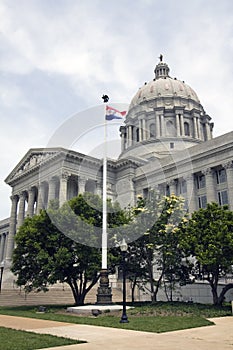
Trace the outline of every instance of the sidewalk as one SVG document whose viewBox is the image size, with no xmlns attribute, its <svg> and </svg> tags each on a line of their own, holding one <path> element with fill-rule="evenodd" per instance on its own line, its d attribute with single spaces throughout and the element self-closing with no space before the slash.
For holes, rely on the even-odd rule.
<svg viewBox="0 0 233 350">
<path fill-rule="evenodd" d="M 87 341 L 88 343 L 77 345 L 50 348 L 49 350 L 97 350 L 101 349 L 112 350 L 145 350 L 205 350 L 209 349 L 214 350 L 233 350 L 233 316 L 211 319 L 216 325 L 204 327 L 195 328 L 188 330 L 177 331 L 159 334 L 146 332 L 140 332 L 127 330 L 85 325 L 77 325 L 66 323 L 26 318 L 10 316 L 0 315 L 0 326 L 36 332 L 49 334 Z"/>
</svg>

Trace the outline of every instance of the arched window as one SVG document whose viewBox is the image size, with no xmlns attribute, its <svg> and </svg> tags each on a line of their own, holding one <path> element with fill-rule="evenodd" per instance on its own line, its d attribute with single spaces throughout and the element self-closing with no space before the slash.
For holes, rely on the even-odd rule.
<svg viewBox="0 0 233 350">
<path fill-rule="evenodd" d="M 190 136 L 190 132 L 189 123 L 185 122 L 184 123 L 184 130 L 185 136 Z"/>
</svg>

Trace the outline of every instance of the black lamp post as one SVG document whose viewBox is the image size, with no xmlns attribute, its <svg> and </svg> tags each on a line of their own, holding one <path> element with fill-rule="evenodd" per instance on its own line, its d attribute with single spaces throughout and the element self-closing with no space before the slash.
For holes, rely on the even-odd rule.
<svg viewBox="0 0 233 350">
<path fill-rule="evenodd" d="M 129 322 L 127 317 L 126 310 L 126 271 L 125 260 L 127 249 L 128 247 L 126 242 L 124 238 L 123 237 L 122 243 L 121 241 L 120 247 L 122 255 L 122 264 L 123 282 L 123 305 L 122 316 L 120 322 L 121 323 L 127 323 Z"/>
<path fill-rule="evenodd" d="M 0 292 L 1 294 L 2 284 L 3 273 L 4 267 L 4 263 L 1 263 L 0 268 Z"/>
</svg>

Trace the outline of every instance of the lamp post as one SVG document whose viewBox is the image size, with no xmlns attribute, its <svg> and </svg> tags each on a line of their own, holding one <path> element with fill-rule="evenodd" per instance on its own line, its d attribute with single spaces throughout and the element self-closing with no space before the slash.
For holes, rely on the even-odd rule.
<svg viewBox="0 0 233 350">
<path fill-rule="evenodd" d="M 127 323 L 129 322 L 127 317 L 126 310 L 126 273 L 125 258 L 127 250 L 128 247 L 126 242 L 124 238 L 123 237 L 122 243 L 121 241 L 120 247 L 122 255 L 122 264 L 123 282 L 123 303 L 122 316 L 120 322 L 121 323 Z"/>
<path fill-rule="evenodd" d="M 4 267 L 4 263 L 3 261 L 0 265 L 0 292 L 1 294 L 2 284 L 3 273 Z"/>
</svg>

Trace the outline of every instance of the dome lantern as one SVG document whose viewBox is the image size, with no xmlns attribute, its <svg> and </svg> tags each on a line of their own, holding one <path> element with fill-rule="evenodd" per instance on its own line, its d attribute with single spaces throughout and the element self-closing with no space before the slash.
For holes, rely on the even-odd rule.
<svg viewBox="0 0 233 350">
<path fill-rule="evenodd" d="M 170 70 L 167 64 L 163 62 L 163 55 L 161 54 L 159 58 L 160 58 L 160 61 L 156 66 L 154 71 L 155 75 L 155 79 L 164 78 L 169 77 L 169 72 Z"/>
</svg>

